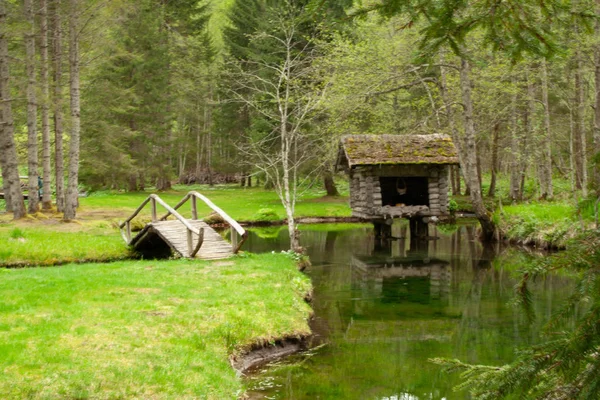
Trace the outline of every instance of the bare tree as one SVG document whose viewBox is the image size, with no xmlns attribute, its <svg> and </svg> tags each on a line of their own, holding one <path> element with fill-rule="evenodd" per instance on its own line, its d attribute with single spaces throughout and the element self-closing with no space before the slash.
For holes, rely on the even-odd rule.
<svg viewBox="0 0 600 400">
<path fill-rule="evenodd" d="M 10 78 L 7 27 L 7 0 L 0 0 L 0 126 L 0 146 L 2 174 L 4 181 L 4 187 L 9 190 L 5 193 L 9 202 L 8 207 L 12 209 L 15 220 L 24 217 L 26 214 L 25 206 L 19 180 L 16 148 L 14 141 L 14 125 L 12 111 L 10 89 Z"/>
<path fill-rule="evenodd" d="M 70 0 L 69 25 L 69 54 L 70 76 L 70 99 L 71 121 L 69 159 L 68 182 L 63 219 L 68 221 L 75 218 L 78 205 L 78 184 L 80 145 L 80 81 L 79 72 L 80 66 L 79 51 L 78 0 Z"/>
<path fill-rule="evenodd" d="M 239 90 L 233 93 L 235 100 L 244 102 L 262 118 L 270 123 L 272 129 L 263 135 L 250 135 L 244 150 L 257 169 L 263 171 L 272 183 L 285 209 L 291 250 L 300 251 L 295 220 L 295 209 L 299 186 L 301 169 L 316 159 L 317 155 L 314 146 L 316 136 L 309 126 L 317 107 L 321 103 L 326 85 L 323 81 L 315 82 L 311 76 L 311 63 L 315 58 L 314 43 L 299 33 L 299 20 L 297 11 L 287 2 L 273 11 L 273 19 L 270 23 L 270 30 L 257 35 L 252 39 L 255 44 L 272 47 L 272 56 L 254 60 L 249 60 L 233 74 L 233 79 Z M 304 172 L 304 179 L 308 176 L 312 179 L 311 173 Z"/>
</svg>

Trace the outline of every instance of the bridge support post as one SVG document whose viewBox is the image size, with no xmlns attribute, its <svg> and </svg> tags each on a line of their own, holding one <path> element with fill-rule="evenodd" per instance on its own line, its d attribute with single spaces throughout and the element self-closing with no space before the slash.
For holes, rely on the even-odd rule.
<svg viewBox="0 0 600 400">
<path fill-rule="evenodd" d="M 192 202 L 191 207 L 192 205 L 192 218 L 193 220 L 197 220 L 198 219 L 197 208 L 197 198 L 194 196 L 191 197 Z"/>
</svg>

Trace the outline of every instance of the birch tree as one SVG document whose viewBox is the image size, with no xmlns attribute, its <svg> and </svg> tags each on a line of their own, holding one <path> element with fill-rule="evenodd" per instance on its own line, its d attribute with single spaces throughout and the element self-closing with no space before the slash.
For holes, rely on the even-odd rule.
<svg viewBox="0 0 600 400">
<path fill-rule="evenodd" d="M 322 100 L 324 91 L 327 85 L 324 81 L 315 82 L 311 76 L 311 64 L 316 56 L 312 41 L 300 34 L 299 26 L 302 20 L 302 13 L 288 1 L 268 10 L 267 29 L 253 36 L 251 46 L 270 50 L 270 56 L 248 59 L 244 68 L 240 68 L 232 75 L 232 79 L 239 90 L 232 93 L 234 100 L 246 104 L 262 117 L 263 132 L 255 130 L 247 140 L 248 144 L 243 149 L 256 167 L 265 173 L 272 183 L 285 209 L 291 250 L 300 251 L 295 219 L 295 209 L 300 180 L 300 171 L 314 159 L 317 153 L 314 146 L 316 138 L 310 127 L 315 111 Z M 310 174 L 305 174 L 303 179 L 310 179 Z"/>
</svg>

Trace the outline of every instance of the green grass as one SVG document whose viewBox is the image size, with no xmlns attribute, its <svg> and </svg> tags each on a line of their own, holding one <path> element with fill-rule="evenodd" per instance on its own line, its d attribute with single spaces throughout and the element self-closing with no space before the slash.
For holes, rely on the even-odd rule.
<svg viewBox="0 0 600 400">
<path fill-rule="evenodd" d="M 539 202 L 540 203 L 510 205 L 502 207 L 502 211 L 498 211 L 495 217 L 501 230 L 508 239 L 517 241 L 527 244 L 534 244 L 541 247 L 563 247 L 583 228 L 575 212 L 575 207 L 567 202 Z"/>
<path fill-rule="evenodd" d="M 48 265 L 89 261 L 110 261 L 129 257 L 130 254 L 117 228 L 118 224 L 127 218 L 151 193 L 150 191 L 131 193 L 105 191 L 92 193 L 89 197 L 81 198 L 77 222 L 67 224 L 60 222 L 60 214 L 40 213 L 21 221 L 11 221 L 8 214 L 0 215 L 0 266 L 29 265 Z M 196 190 L 203 194 L 236 220 L 250 222 L 284 220 L 285 213 L 280 201 L 275 192 L 257 188 L 242 188 L 236 185 L 219 185 L 211 188 L 205 185 L 177 186 L 176 190 L 160 193 L 160 197 L 173 207 L 189 190 Z M 297 216 L 315 217 L 326 216 L 350 216 L 351 212 L 346 197 L 327 198 L 324 191 L 313 189 L 305 192 L 297 204 Z M 151 220 L 149 204 L 133 222 L 140 227 Z M 210 215 L 212 210 L 199 201 L 199 218 Z M 189 202 L 179 210 L 184 217 L 191 217 L 191 210 Z M 21 237 L 13 237 L 16 229 L 23 233 Z M 159 215 L 163 215 L 165 210 L 159 206 L 158 211 Z"/>
<path fill-rule="evenodd" d="M 309 279 L 297 271 L 294 260 L 284 254 L 266 254 L 241 257 L 219 262 L 207 262 L 182 260 L 161 262 L 135 261 L 10 270 L 0 269 L 0 370 L 0 398 L 13 399 L 235 399 L 241 394 L 242 384 L 229 364 L 228 357 L 256 343 L 268 343 L 282 337 L 308 334 L 307 318 L 311 309 L 302 299 L 310 287 Z"/>
<path fill-rule="evenodd" d="M 102 229 L 81 230 L 74 232 L 58 231 L 38 226 L 16 227 L 8 226 L 4 227 L 0 225 L 0 266 L 13 266 L 52 265 L 72 262 L 95 261 L 104 261 L 122 259 L 130 257 L 130 253 L 125 243 L 115 229 L 108 230 Z"/>
<path fill-rule="evenodd" d="M 211 187 L 204 185 L 193 185 L 191 186 L 175 186 L 175 190 L 159 193 L 159 196 L 169 204 L 174 206 L 188 191 L 195 190 L 206 196 L 214 203 L 235 219 L 239 221 L 256 221 L 260 216 L 259 209 L 270 209 L 280 219 L 285 219 L 285 211 L 275 191 L 258 188 L 242 188 L 237 185 L 218 185 Z M 81 207 L 83 212 L 96 210 L 111 209 L 115 215 L 125 217 L 138 207 L 152 191 L 131 193 L 117 192 L 96 192 L 87 197 L 80 200 Z M 324 191 L 315 189 L 306 191 L 299 196 L 296 211 L 297 216 L 351 216 L 347 197 L 326 198 Z M 212 211 L 199 200 L 199 215 L 207 215 Z M 191 216 L 189 203 L 181 207 L 183 216 Z M 149 207 L 147 207 L 144 215 L 149 215 Z"/>
</svg>

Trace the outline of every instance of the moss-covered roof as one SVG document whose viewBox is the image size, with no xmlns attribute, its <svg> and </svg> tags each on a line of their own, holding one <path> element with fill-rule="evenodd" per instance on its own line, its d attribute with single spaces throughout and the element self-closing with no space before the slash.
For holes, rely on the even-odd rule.
<svg viewBox="0 0 600 400">
<path fill-rule="evenodd" d="M 448 135 L 440 134 L 432 134 L 428 135 L 346 135 L 341 138 L 340 153 L 338 159 L 338 166 L 351 167 L 358 165 L 429 164 L 459 164 L 458 155 L 452 140 Z"/>
</svg>

